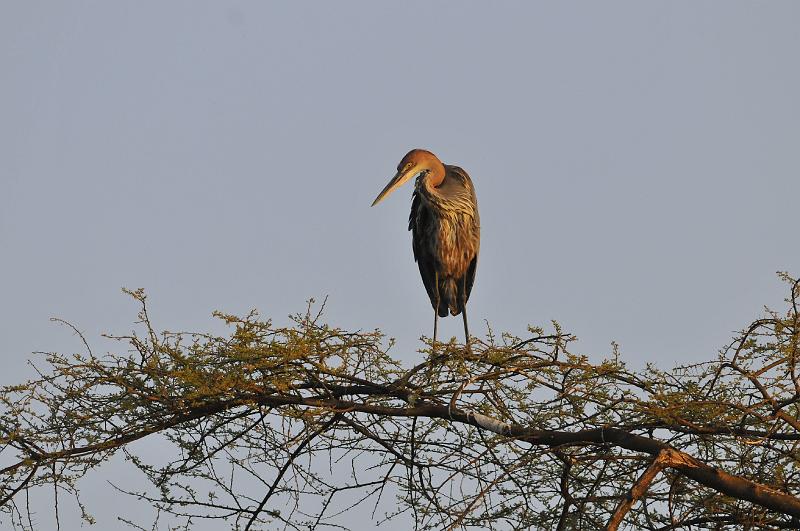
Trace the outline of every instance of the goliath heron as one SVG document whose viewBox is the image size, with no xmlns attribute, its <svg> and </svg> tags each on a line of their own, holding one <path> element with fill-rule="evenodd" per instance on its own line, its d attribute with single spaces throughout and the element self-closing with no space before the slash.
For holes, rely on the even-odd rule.
<svg viewBox="0 0 800 531">
<path fill-rule="evenodd" d="M 444 165 L 430 150 L 414 149 L 404 156 L 397 168 L 397 173 L 380 193 L 372 204 L 374 206 L 410 179 L 416 177 L 408 228 L 412 233 L 413 254 L 434 310 L 434 323 L 433 342 L 435 346 L 439 317 L 462 314 L 467 348 L 470 342 L 466 306 L 474 281 L 480 242 L 480 223 L 475 192 L 470 178 L 464 170 L 456 166 Z"/>
</svg>

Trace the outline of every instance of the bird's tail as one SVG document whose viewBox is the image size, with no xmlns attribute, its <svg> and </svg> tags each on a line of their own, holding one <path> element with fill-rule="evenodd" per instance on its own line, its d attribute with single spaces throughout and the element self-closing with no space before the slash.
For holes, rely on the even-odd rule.
<svg viewBox="0 0 800 531">
<path fill-rule="evenodd" d="M 449 313 L 454 316 L 459 314 L 461 310 L 458 300 L 458 292 L 456 280 L 452 278 L 447 278 L 440 280 L 439 285 L 440 302 L 437 310 L 440 317 L 446 317 Z"/>
</svg>

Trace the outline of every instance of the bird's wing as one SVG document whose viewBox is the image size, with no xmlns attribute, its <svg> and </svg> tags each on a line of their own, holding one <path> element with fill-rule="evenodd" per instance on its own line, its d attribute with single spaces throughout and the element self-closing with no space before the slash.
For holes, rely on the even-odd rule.
<svg viewBox="0 0 800 531">
<path fill-rule="evenodd" d="M 478 257 L 477 253 L 473 259 L 472 259 L 466 272 L 464 281 L 465 295 L 465 303 L 469 299 L 474 282 L 477 264 Z"/>
<path fill-rule="evenodd" d="M 435 238 L 432 223 L 434 223 L 429 209 L 423 205 L 419 192 L 415 191 L 413 195 L 411 211 L 409 218 L 409 229 L 412 233 L 412 245 L 415 261 L 417 262 L 422 280 L 432 305 L 436 310 L 436 273 L 434 257 L 430 250 L 432 243 L 431 238 Z"/>
</svg>

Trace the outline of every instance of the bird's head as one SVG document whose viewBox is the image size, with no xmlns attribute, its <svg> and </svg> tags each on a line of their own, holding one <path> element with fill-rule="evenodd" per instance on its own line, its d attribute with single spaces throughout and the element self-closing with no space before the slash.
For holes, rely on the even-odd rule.
<svg viewBox="0 0 800 531">
<path fill-rule="evenodd" d="M 434 186 L 438 185 L 444 177 L 444 167 L 440 160 L 431 152 L 423 149 L 414 149 L 407 153 L 403 158 L 398 165 L 396 174 L 376 198 L 372 204 L 373 207 L 395 190 L 411 179 L 422 174 L 431 174 L 435 176 L 437 182 L 433 183 Z"/>
</svg>

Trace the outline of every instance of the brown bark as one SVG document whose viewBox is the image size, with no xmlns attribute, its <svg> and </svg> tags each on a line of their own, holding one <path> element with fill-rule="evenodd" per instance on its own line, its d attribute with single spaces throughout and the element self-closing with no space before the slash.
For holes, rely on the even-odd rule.
<svg viewBox="0 0 800 531">
<path fill-rule="evenodd" d="M 629 511 L 635 502 L 645 494 L 656 475 L 667 465 L 669 458 L 669 452 L 663 449 L 637 480 L 630 490 L 628 494 L 617 507 L 607 526 L 607 531 L 616 531 L 625 516 Z"/>
<path fill-rule="evenodd" d="M 142 437 L 197 418 L 238 407 L 257 404 L 275 407 L 298 405 L 325 409 L 336 412 L 356 412 L 387 416 L 438 418 L 471 425 L 534 445 L 553 447 L 578 444 L 604 444 L 657 456 L 664 452 L 668 455 L 666 466 L 707 487 L 732 497 L 745 500 L 783 514 L 800 517 L 800 499 L 765 485 L 726 472 L 708 465 L 690 455 L 672 448 L 664 442 L 611 427 L 574 431 L 538 430 L 515 424 L 508 424 L 470 411 L 466 412 L 443 405 L 422 402 L 412 407 L 398 407 L 378 405 L 338 399 L 312 398 L 294 395 L 256 394 L 188 409 L 182 414 L 172 416 L 148 427 L 97 444 L 50 453 L 31 455 L 26 463 L 34 462 L 38 466 L 75 456 L 123 446 Z M 20 462 L 5 468 L 3 472 L 12 471 L 27 464 Z M 371 395 L 386 395 L 373 387 Z"/>
<path fill-rule="evenodd" d="M 576 431 L 564 431 L 536 430 L 513 424 L 496 422 L 491 430 L 514 439 L 522 440 L 534 445 L 558 446 L 583 443 L 598 444 L 608 444 L 636 452 L 643 452 L 657 457 L 662 451 L 667 451 L 670 457 L 667 466 L 705 486 L 732 497 L 748 501 L 783 514 L 800 517 L 800 499 L 784 492 L 710 466 L 686 453 L 675 450 L 664 442 L 611 427 Z M 391 416 L 440 418 L 488 429 L 476 419 L 475 413 L 451 409 L 446 406 L 427 403 L 408 408 L 383 406 L 338 400 L 312 399 L 283 396 L 272 396 L 261 399 L 267 405 L 297 404 L 329 408 L 334 410 L 360 412 Z"/>
</svg>

